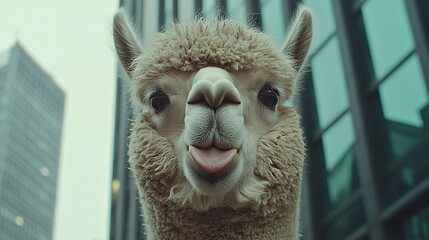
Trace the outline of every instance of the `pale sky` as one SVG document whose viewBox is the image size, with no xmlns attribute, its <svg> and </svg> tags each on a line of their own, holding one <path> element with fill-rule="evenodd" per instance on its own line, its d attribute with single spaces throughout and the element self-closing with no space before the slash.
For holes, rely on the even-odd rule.
<svg viewBox="0 0 429 240">
<path fill-rule="evenodd" d="M 118 4 L 118 0 L 46 0 L 42 1 L 26 0 L 0 0 L 0 52 L 3 52 L 14 45 L 17 39 L 31 56 L 53 79 L 66 94 L 66 99 L 61 152 L 54 233 L 54 240 L 104 240 L 109 238 L 111 184 L 116 82 L 116 65 L 111 31 L 111 23 Z"/>
</svg>

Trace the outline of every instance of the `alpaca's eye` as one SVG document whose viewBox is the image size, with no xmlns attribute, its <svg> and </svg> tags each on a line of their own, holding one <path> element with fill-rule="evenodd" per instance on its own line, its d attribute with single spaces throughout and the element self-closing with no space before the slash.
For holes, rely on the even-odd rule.
<svg viewBox="0 0 429 240">
<path fill-rule="evenodd" d="M 264 105 L 269 108 L 269 109 L 274 111 L 276 105 L 278 101 L 278 97 L 279 93 L 278 93 L 277 89 L 270 85 L 265 85 L 260 91 L 258 94 L 258 100 Z"/>
<path fill-rule="evenodd" d="M 161 112 L 164 108 L 165 109 L 170 102 L 169 98 L 165 93 L 160 90 L 155 91 L 151 97 L 151 105 L 152 107 L 155 111 L 157 113 Z"/>
</svg>

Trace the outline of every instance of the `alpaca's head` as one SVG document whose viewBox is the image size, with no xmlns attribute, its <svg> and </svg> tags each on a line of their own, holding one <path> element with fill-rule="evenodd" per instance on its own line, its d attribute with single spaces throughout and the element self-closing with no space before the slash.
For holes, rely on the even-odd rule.
<svg viewBox="0 0 429 240">
<path fill-rule="evenodd" d="M 122 11 L 117 14 L 114 23 L 115 46 L 122 65 L 131 79 L 131 101 L 136 121 L 143 121 L 153 129 L 151 138 L 146 141 L 161 141 L 156 143 L 163 146 L 163 152 L 171 152 L 174 157 L 167 159 L 159 159 L 161 168 L 169 169 L 167 165 L 175 165 L 172 169 L 175 181 L 169 190 L 169 199 L 183 204 L 187 204 L 197 210 L 203 210 L 211 207 L 226 206 L 238 207 L 262 202 L 269 182 L 258 177 L 255 170 L 264 156 L 259 151 L 262 140 L 288 120 L 289 109 L 283 104 L 293 95 L 299 73 L 305 61 L 312 35 L 311 14 L 305 9 L 300 8 L 282 50 L 277 50 L 269 38 L 263 33 L 231 20 L 215 20 L 208 23 L 198 19 L 188 25 L 174 24 L 171 31 L 158 34 L 153 43 L 144 49 Z M 137 160 L 137 167 L 144 168 L 146 156 L 141 156 L 144 160 Z"/>
</svg>

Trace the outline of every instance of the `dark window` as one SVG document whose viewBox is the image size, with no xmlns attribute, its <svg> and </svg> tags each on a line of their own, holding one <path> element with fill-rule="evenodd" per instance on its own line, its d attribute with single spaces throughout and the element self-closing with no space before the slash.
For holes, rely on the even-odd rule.
<svg viewBox="0 0 429 240">
<path fill-rule="evenodd" d="M 409 220 L 405 222 L 403 229 L 404 233 L 404 240 L 424 240 L 429 239 L 429 207 L 427 207 L 422 210 L 413 216 Z"/>
</svg>

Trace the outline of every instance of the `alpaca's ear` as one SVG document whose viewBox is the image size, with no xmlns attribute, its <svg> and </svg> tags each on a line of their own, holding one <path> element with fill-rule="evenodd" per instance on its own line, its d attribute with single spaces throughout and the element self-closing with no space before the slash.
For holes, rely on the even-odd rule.
<svg viewBox="0 0 429 240">
<path fill-rule="evenodd" d="M 311 44 L 312 34 L 312 17 L 310 12 L 307 8 L 303 7 L 299 7 L 290 27 L 288 35 L 284 44 L 283 51 L 287 55 L 291 56 L 294 61 L 294 66 L 295 70 L 300 71 L 306 59 L 309 48 Z"/>
<path fill-rule="evenodd" d="M 115 46 L 117 53 L 122 65 L 130 77 L 134 67 L 133 63 L 136 58 L 142 53 L 141 46 L 138 38 L 123 9 L 120 9 L 114 18 L 114 31 L 113 29 L 114 36 L 114 40 Z"/>
</svg>

